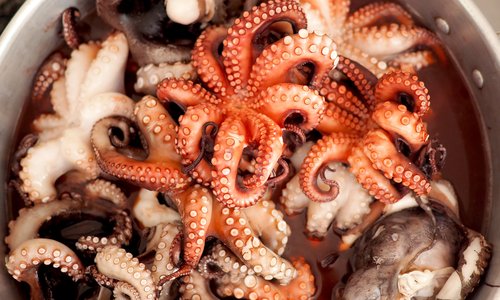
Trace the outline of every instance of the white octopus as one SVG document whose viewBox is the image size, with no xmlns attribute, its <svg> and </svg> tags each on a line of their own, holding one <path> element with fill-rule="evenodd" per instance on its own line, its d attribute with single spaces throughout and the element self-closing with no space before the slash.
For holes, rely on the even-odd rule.
<svg viewBox="0 0 500 300">
<path fill-rule="evenodd" d="M 119 32 L 114 32 L 103 43 L 91 42 L 84 44 L 72 52 L 64 76 L 55 82 L 51 94 L 51 100 L 55 113 L 43 115 L 34 121 L 34 126 L 39 135 L 39 140 L 27 153 L 26 157 L 21 160 L 22 169 L 19 175 L 22 182 L 21 188 L 33 202 L 37 203 L 50 201 L 56 198 L 55 181 L 62 175 L 71 170 L 78 170 L 85 174 L 88 179 L 96 178 L 100 172 L 91 147 L 90 140 L 91 129 L 95 122 L 104 117 L 115 115 L 132 117 L 134 102 L 124 95 L 124 72 L 128 54 L 128 45 L 125 36 Z"/>
</svg>

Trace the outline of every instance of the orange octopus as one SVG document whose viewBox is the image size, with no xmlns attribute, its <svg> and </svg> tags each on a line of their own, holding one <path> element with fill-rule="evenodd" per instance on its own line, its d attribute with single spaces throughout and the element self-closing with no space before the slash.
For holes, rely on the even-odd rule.
<svg viewBox="0 0 500 300">
<path fill-rule="evenodd" d="M 180 106 L 185 112 L 179 119 L 177 147 L 186 171 L 199 182 L 211 186 L 218 201 L 229 207 L 247 207 L 255 204 L 263 194 L 284 150 L 283 129 L 300 132 L 314 129 L 320 121 L 325 105 L 324 98 L 316 91 L 337 63 L 338 59 L 334 42 L 326 36 L 306 32 L 305 15 L 296 1 L 280 0 L 261 4 L 244 13 L 229 29 L 218 27 L 209 27 L 200 36 L 195 45 L 192 60 L 202 82 L 211 92 L 190 81 L 175 79 L 166 79 L 159 84 L 157 94 L 159 101 Z"/>
<path fill-rule="evenodd" d="M 324 135 L 312 148 L 305 159 L 300 171 L 300 184 L 303 191 L 311 200 L 321 202 L 330 201 L 336 197 L 339 187 L 336 182 L 331 182 L 323 178 L 330 187 L 328 191 L 320 189 L 317 182 L 327 163 L 337 161 L 349 164 L 351 172 L 356 175 L 357 179 L 368 192 L 377 199 L 385 203 L 392 203 L 401 199 L 401 194 L 391 182 L 391 180 L 412 190 L 418 195 L 427 194 L 430 190 L 430 183 L 427 177 L 411 160 L 428 141 L 429 136 L 422 118 L 429 110 L 430 98 L 423 82 L 415 75 L 399 71 L 390 72 L 381 77 L 374 86 L 372 75 L 355 63 L 342 57 L 338 67 L 346 76 L 354 81 L 365 101 L 362 101 L 344 85 L 335 81 L 327 80 L 330 84 L 320 91 L 329 101 L 323 120 L 317 127 Z"/>
</svg>

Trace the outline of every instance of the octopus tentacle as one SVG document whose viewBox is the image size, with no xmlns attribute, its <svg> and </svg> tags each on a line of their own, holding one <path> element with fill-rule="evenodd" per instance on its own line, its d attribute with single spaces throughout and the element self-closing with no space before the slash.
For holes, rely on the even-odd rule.
<svg viewBox="0 0 500 300">
<path fill-rule="evenodd" d="M 318 130 L 323 133 L 326 134 L 333 132 L 358 133 L 361 132 L 365 129 L 365 122 L 353 114 L 339 107 L 336 103 L 331 102 L 326 105 L 325 111 L 322 118 L 317 127 Z"/>
<path fill-rule="evenodd" d="M 162 279 L 163 282 L 174 278 L 188 274 L 195 268 L 201 257 L 205 245 L 205 241 L 211 222 L 213 211 L 212 213 L 213 200 L 212 195 L 208 189 L 195 184 L 195 186 L 181 194 L 173 196 L 172 199 L 176 205 L 181 217 L 182 222 L 184 226 L 184 233 L 183 246 L 184 252 L 183 256 L 184 262 L 182 266 L 176 271 L 170 274 L 165 278 Z"/>
<path fill-rule="evenodd" d="M 221 101 L 211 94 L 199 84 L 196 84 L 191 81 L 173 78 L 168 78 L 163 80 L 158 84 L 157 91 L 157 96 L 160 102 L 172 102 L 180 106 L 185 111 L 187 107 L 197 105 L 201 103 L 208 103 L 217 104 Z"/>
<path fill-rule="evenodd" d="M 324 96 L 327 102 L 334 102 L 338 106 L 343 109 L 361 119 L 365 119 L 369 117 L 369 110 L 366 104 L 353 94 L 347 86 L 331 79 L 332 78 L 327 78 L 322 84 L 319 90 L 320 95 Z"/>
<path fill-rule="evenodd" d="M 376 100 L 374 93 L 374 87 L 377 81 L 376 77 L 362 66 L 358 63 L 344 56 L 339 56 L 339 61 L 338 65 L 336 69 L 345 75 L 357 88 L 365 100 L 369 110 L 372 110 Z"/>
<path fill-rule="evenodd" d="M 315 90 L 311 90 L 308 86 L 286 83 L 270 86 L 260 97 L 256 98 L 255 104 L 252 106 L 255 110 L 265 114 L 278 124 L 282 128 L 291 122 L 306 131 L 314 129 L 318 124 L 323 114 L 325 103 L 325 99 Z M 287 118 L 298 113 L 302 119 L 300 123 L 295 123 L 294 120 L 288 121 Z"/>
<path fill-rule="evenodd" d="M 423 68 L 435 63 L 436 63 L 436 59 L 432 51 L 428 50 L 421 50 L 423 51 L 408 52 L 400 54 L 394 57 L 388 64 L 391 69 L 396 70 L 400 70 L 406 72 L 415 73 Z"/>
<path fill-rule="evenodd" d="M 446 61 L 446 56 L 440 42 L 434 34 L 424 28 L 395 24 L 360 28 L 356 28 L 351 31 L 347 31 L 344 37 L 344 39 L 362 51 L 372 56 L 383 58 L 387 56 L 387 52 L 397 53 L 406 51 L 416 45 L 422 45 L 431 48 L 440 61 Z M 385 38 L 389 36 L 391 38 Z"/>
<path fill-rule="evenodd" d="M 88 195 L 94 198 L 100 198 L 105 199 L 115 204 L 118 208 L 125 209 L 127 205 L 128 199 L 127 201 L 127 196 L 123 193 L 121 189 L 114 184 L 106 180 L 97 179 L 85 185 L 85 190 Z"/>
<path fill-rule="evenodd" d="M 66 69 L 66 65 L 67 61 L 61 52 L 54 52 L 44 61 L 34 77 L 35 81 L 32 88 L 31 99 L 36 102 L 41 101 L 44 96 L 53 83 L 63 76 Z"/>
<path fill-rule="evenodd" d="M 344 25 L 344 31 L 352 30 L 352 29 L 377 25 L 377 23 L 385 19 L 389 19 L 397 21 L 397 23 L 408 26 L 412 26 L 414 22 L 411 16 L 404 8 L 397 4 L 393 3 L 385 3 L 372 3 L 360 8 L 348 17 Z"/>
<path fill-rule="evenodd" d="M 112 144 L 107 133 L 113 128 L 119 128 L 124 136 L 130 134 L 130 126 L 126 119 L 107 118 L 97 122 L 92 131 L 92 142 L 97 160 L 102 170 L 116 177 L 125 179 L 152 190 L 176 192 L 184 189 L 190 179 L 181 172 L 180 158 L 176 152 L 174 142 L 176 135 L 174 122 L 164 108 L 155 98 L 148 96 L 136 104 L 135 115 L 140 129 L 148 146 L 149 152 L 147 158 L 142 161 L 127 157 L 119 152 Z"/>
<path fill-rule="evenodd" d="M 206 128 L 207 124 L 212 124 L 218 125 L 222 122 L 224 113 L 218 109 L 215 105 L 208 103 L 202 103 L 198 105 L 188 107 L 184 115 L 179 118 L 179 126 L 177 144 L 178 149 L 181 156 L 183 165 L 190 165 L 205 154 L 201 150 L 202 146 L 208 147 L 208 142 L 204 136 L 208 130 L 217 130 L 214 128 Z M 201 159 L 192 172 L 193 177 L 199 182 L 208 184 L 212 177 L 211 173 L 213 167 L 208 160 Z"/>
<path fill-rule="evenodd" d="M 302 258 L 294 259 L 293 264 L 297 271 L 297 276 L 285 285 L 277 284 L 258 276 L 254 270 L 246 268 L 240 259 L 231 253 L 228 249 L 218 243 L 208 254 L 214 267 L 221 269 L 223 274 L 213 279 L 215 282 L 217 294 L 222 297 L 231 297 L 251 299 L 308 299 L 315 293 L 314 279 L 310 267 Z M 205 274 L 201 273 L 202 277 Z"/>
<path fill-rule="evenodd" d="M 178 225 L 173 223 L 167 223 L 163 225 L 158 243 L 155 248 L 155 256 L 153 264 L 151 267 L 151 272 L 153 280 L 161 290 L 166 290 L 166 285 L 159 285 L 160 280 L 162 280 L 165 275 L 169 275 L 176 271 L 176 261 L 172 259 L 171 254 L 172 250 L 173 242 L 181 231 Z"/>
<path fill-rule="evenodd" d="M 354 142 L 357 138 L 355 135 L 338 133 L 332 133 L 332 134 L 324 137 L 313 146 L 305 159 L 300 171 L 300 181 L 301 187 L 304 192 L 312 201 L 323 202 L 334 200 L 338 193 L 338 188 L 333 187 L 326 191 L 320 189 L 317 183 L 317 179 L 320 169 L 328 162 L 333 161 L 346 162 Z"/>
<path fill-rule="evenodd" d="M 410 148 L 411 152 L 414 153 L 418 151 L 428 140 L 429 136 L 424 122 L 416 113 L 412 113 L 407 110 L 406 106 L 397 104 L 392 102 L 385 102 L 377 105 L 375 110 L 372 115 L 372 119 L 383 129 L 390 133 L 391 135 L 403 138 Z"/>
<path fill-rule="evenodd" d="M 62 18 L 63 36 L 66 43 L 69 47 L 73 49 L 77 49 L 81 43 L 79 35 L 77 31 L 77 22 L 80 17 L 80 13 L 78 9 L 74 7 L 71 7 L 64 10 L 62 14 Z"/>
<path fill-rule="evenodd" d="M 275 203 L 269 200 L 263 199 L 255 205 L 247 208 L 243 211 L 249 221 L 249 225 L 253 230 L 257 236 L 259 236 L 263 243 L 270 249 L 280 255 L 284 253 L 289 237 L 291 234 L 291 229 L 285 221 L 281 212 L 275 208 Z M 266 218 L 262 217 L 264 216 L 269 216 Z"/>
<path fill-rule="evenodd" d="M 76 247 L 81 250 L 86 250 L 94 252 L 102 251 L 102 248 L 108 245 L 127 245 L 132 237 L 132 220 L 125 211 L 119 211 L 114 214 L 112 218 L 114 219 L 115 223 L 112 233 L 108 236 L 104 237 L 90 236 L 84 236 L 80 237 L 76 243 Z"/>
<path fill-rule="evenodd" d="M 107 276 L 116 280 L 125 282 L 132 286 L 139 294 L 140 299 L 154 299 L 156 290 L 150 271 L 146 269 L 145 265 L 141 263 L 129 253 L 122 249 L 115 246 L 106 246 L 96 255 L 95 260 L 96 265 L 99 272 Z"/>
<path fill-rule="evenodd" d="M 271 120 L 263 115 L 255 113 L 246 114 L 242 114 L 238 117 L 234 116 L 229 117 L 221 124 L 214 148 L 214 155 L 211 163 L 215 166 L 214 182 L 213 180 L 214 192 L 218 200 L 230 207 L 246 207 L 255 204 L 263 194 L 265 190 L 265 183 L 271 174 L 276 163 L 281 155 L 284 146 L 281 137 L 281 129 Z M 238 171 L 243 151 L 247 145 L 257 150 L 256 164 L 254 173 L 243 178 L 243 188 L 238 181 Z"/>
<path fill-rule="evenodd" d="M 386 179 L 382 173 L 373 170 L 372 163 L 368 157 L 364 153 L 362 145 L 357 145 L 351 150 L 351 154 L 348 159 L 351 169 L 351 170 L 361 184 L 369 193 L 371 195 L 377 199 L 385 203 L 393 203 L 397 201 L 401 198 L 400 194 L 387 178 Z"/>
<path fill-rule="evenodd" d="M 263 3 L 258 6 L 254 6 L 251 11 L 243 13 L 242 17 L 235 20 L 233 25 L 228 31 L 228 35 L 224 41 L 223 60 L 227 76 L 236 93 L 240 92 L 251 77 L 250 74 L 254 62 L 261 49 L 255 49 L 255 44 L 260 35 L 267 30 L 271 29 L 272 25 L 282 21 L 289 22 L 292 26 L 292 32 L 287 32 L 291 34 L 301 29 L 306 28 L 306 20 L 298 3 L 292 0 L 275 0 L 267 3 Z M 276 28 L 282 32 L 283 28 Z"/>
<path fill-rule="evenodd" d="M 130 299 L 131 300 L 141 300 L 140 294 L 135 287 L 130 284 L 126 282 L 125 282 L 120 281 L 115 284 L 113 291 L 113 295 L 114 299 L 121 300 L 121 299 L 126 300 Z"/>
<path fill-rule="evenodd" d="M 201 274 L 197 271 L 193 271 L 190 275 L 183 277 L 181 284 L 179 288 L 181 295 L 180 300 L 194 300 L 198 299 L 203 300 L 213 300 L 217 299 L 212 293 L 209 284 Z"/>
<path fill-rule="evenodd" d="M 350 0 L 332 0 L 328 1 L 316 0 L 300 0 L 301 5 L 306 15 L 308 24 L 308 31 L 322 32 L 327 34 L 335 40 L 339 40 L 343 32 L 343 27 L 349 12 Z"/>
<path fill-rule="evenodd" d="M 66 273 L 75 281 L 82 279 L 84 274 L 84 267 L 77 255 L 69 248 L 63 244 L 54 240 L 46 239 L 31 239 L 22 243 L 16 248 L 9 253 L 6 264 L 7 269 L 12 276 L 18 281 L 24 281 L 30 285 L 31 293 L 31 299 L 44 299 L 38 279 L 38 267 L 43 264 L 46 265 L 52 264 L 53 268 L 58 268 L 62 273 Z"/>
<path fill-rule="evenodd" d="M 54 201 L 47 203 L 38 204 L 30 208 L 24 208 L 20 209 L 18 218 L 14 221 L 10 221 L 8 225 L 10 233 L 5 239 L 6 243 L 11 250 L 18 248 L 20 244 L 26 241 L 37 237 L 39 229 L 45 221 L 56 215 L 76 209 L 80 207 L 80 202 L 71 198 L 66 198 L 59 201 Z"/>
<path fill-rule="evenodd" d="M 224 206 L 216 200 L 213 204 L 213 215 L 219 218 L 212 218 L 213 228 L 217 236 L 236 256 L 257 274 L 262 276 L 267 280 L 276 279 L 282 284 L 286 284 L 292 280 L 296 275 L 296 270 L 289 262 L 281 257 L 267 246 L 261 240 L 252 229 L 248 216 L 245 214 L 244 209 L 232 209 Z"/>
<path fill-rule="evenodd" d="M 230 84 L 225 72 L 226 72 L 222 63 L 221 53 L 219 55 L 219 48 L 223 41 L 227 35 L 227 29 L 221 26 L 211 26 L 201 33 L 195 44 L 192 55 L 193 66 L 195 67 L 202 82 L 216 95 L 222 99 L 234 95 L 234 89 Z"/>
<path fill-rule="evenodd" d="M 129 50 L 127 40 L 122 32 L 115 32 L 110 35 L 103 43 L 95 58 L 90 65 L 87 73 L 81 86 L 79 98 L 84 102 L 88 97 L 92 97 L 99 94 L 111 91 L 119 93 L 124 93 L 124 84 L 123 75 L 124 73 Z"/>
<path fill-rule="evenodd" d="M 418 195 L 424 195 L 429 193 L 431 188 L 428 180 L 421 170 L 413 164 L 403 155 L 399 153 L 387 133 L 381 130 L 372 130 L 366 134 L 363 144 L 364 144 L 364 153 L 372 162 L 374 167 L 382 171 L 387 178 L 390 178 L 396 182 L 408 187 Z"/>
<path fill-rule="evenodd" d="M 422 81 L 419 80 L 417 76 L 410 73 L 398 71 L 394 71 L 386 74 L 380 78 L 375 87 L 375 96 L 378 102 L 388 101 L 401 102 L 399 96 L 403 95 L 411 99 L 407 99 L 410 111 L 417 113 L 419 116 L 423 116 L 429 110 L 430 104 L 430 99 L 429 92 Z"/>
<path fill-rule="evenodd" d="M 176 63 L 171 63 L 149 64 L 142 67 L 136 72 L 137 78 L 136 82 L 134 85 L 134 90 L 139 93 L 155 95 L 158 84 L 162 79 L 169 78 L 180 78 L 186 80 L 196 80 L 196 72 L 191 62 L 186 63 L 182 62 L 174 62 Z"/>
<path fill-rule="evenodd" d="M 297 66 L 307 63 L 314 63 L 314 72 L 309 82 L 297 82 L 300 84 L 309 84 L 315 87 L 319 87 L 324 79 L 328 76 L 329 72 L 338 64 L 338 58 L 335 43 L 327 36 L 309 32 L 303 28 L 296 34 L 291 36 L 287 36 L 266 48 L 256 60 L 249 78 L 249 86 L 250 96 L 257 96 L 257 91 L 265 89 L 273 85 L 280 83 L 294 81 L 289 78 L 290 70 Z"/>
</svg>

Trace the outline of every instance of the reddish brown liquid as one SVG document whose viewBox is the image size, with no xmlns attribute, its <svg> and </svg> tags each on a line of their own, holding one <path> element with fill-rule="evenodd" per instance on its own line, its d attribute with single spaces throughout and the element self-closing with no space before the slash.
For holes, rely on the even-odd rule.
<svg viewBox="0 0 500 300">
<path fill-rule="evenodd" d="M 484 226 L 483 218 L 487 204 L 489 166 L 487 160 L 485 143 L 481 130 L 479 113 L 461 77 L 453 64 L 429 66 L 419 73 L 420 79 L 424 81 L 430 91 L 431 99 L 431 112 L 426 118 L 432 138 L 437 138 L 447 149 L 447 158 L 443 173 L 444 177 L 453 183 L 460 199 L 461 217 L 466 226 L 479 231 Z M 338 250 L 339 238 L 330 230 L 324 240 L 320 241 L 309 240 L 304 233 L 306 218 L 305 213 L 285 218 L 293 231 L 285 253 L 285 257 L 304 256 L 309 263 L 315 275 L 317 288 L 316 299 L 330 299 L 333 287 L 344 275 L 347 269 L 349 253 L 341 254 L 337 261 L 328 267 L 322 267 L 320 262 L 326 257 Z M 51 111 L 49 102 L 41 103 L 32 103 L 28 100 L 22 116 L 19 121 L 16 140 L 12 144 L 12 149 L 16 148 L 23 136 L 32 131 L 31 124 L 34 118 L 40 114 Z M 24 205 L 17 194 L 10 189 L 9 194 L 8 213 L 10 219 L 16 218 L 18 209 Z M 366 1 L 358 1 L 352 6 L 357 7 Z M 83 295 L 73 292 L 64 295 Z"/>
</svg>

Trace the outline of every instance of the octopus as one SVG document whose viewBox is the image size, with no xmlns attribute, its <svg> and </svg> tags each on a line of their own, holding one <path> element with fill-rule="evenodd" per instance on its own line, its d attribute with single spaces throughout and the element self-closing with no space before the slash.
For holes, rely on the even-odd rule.
<svg viewBox="0 0 500 300">
<path fill-rule="evenodd" d="M 38 139 L 35 145 L 28 150 L 25 157 L 20 161 L 21 169 L 18 176 L 22 182 L 21 189 L 33 203 L 47 202 L 56 199 L 57 193 L 54 183 L 62 175 L 72 170 L 78 170 L 86 175 L 88 180 L 96 178 L 100 172 L 91 147 L 90 140 L 91 128 L 97 120 L 110 115 L 130 116 L 133 111 L 133 101 L 123 94 L 123 79 L 124 69 L 128 53 L 128 46 L 127 41 L 122 33 L 117 32 L 112 34 L 102 43 L 90 42 L 82 45 L 71 53 L 71 57 L 68 61 L 64 76 L 55 81 L 52 89 L 50 98 L 54 113 L 42 115 L 33 121 L 33 126 L 38 134 Z"/>
<path fill-rule="evenodd" d="M 165 79 L 158 85 L 157 98 L 169 106 L 177 105 L 185 112 L 179 119 L 179 135 L 177 146 L 186 170 L 199 183 L 212 186 L 216 199 L 228 207 L 247 207 L 255 204 L 265 192 L 268 182 L 284 151 L 283 130 L 306 132 L 316 127 L 323 113 L 325 102 L 314 87 L 319 86 L 338 61 L 335 43 L 326 36 L 306 32 L 305 16 L 295 1 L 284 0 L 264 3 L 246 12 L 228 29 L 217 27 L 208 27 L 200 36 L 195 45 L 192 59 L 200 79 L 211 92 L 201 86 L 190 81 L 175 79 Z M 287 35 L 275 42 L 271 42 L 277 36 Z M 284 21 L 292 26 L 281 26 Z M 222 49 L 220 56 L 217 50 L 221 45 Z"/>
<path fill-rule="evenodd" d="M 215 294 L 220 297 L 234 297 L 238 299 L 309 299 L 314 295 L 315 291 L 314 277 L 308 264 L 301 258 L 294 259 L 292 262 L 297 271 L 297 276 L 288 285 L 280 285 L 276 283 L 267 281 L 255 274 L 254 270 L 248 268 L 228 249 L 221 244 L 217 244 L 211 248 L 207 254 L 203 256 L 202 260 L 198 266 L 197 272 L 193 272 L 190 276 L 184 278 L 180 289 L 182 293 L 182 299 L 195 299 L 195 295 L 202 296 L 202 299 L 218 299 L 211 294 L 209 283 L 215 284 Z"/>
<path fill-rule="evenodd" d="M 336 118 L 334 113 L 332 118 L 327 117 L 323 120 L 337 119 L 337 126 L 325 129 L 320 123 L 319 130 L 323 130 L 324 135 L 311 149 L 304 161 L 300 171 L 300 185 L 305 195 L 313 201 L 322 202 L 331 201 L 338 195 L 339 187 L 335 181 L 324 181 L 330 186 L 326 191 L 318 187 L 318 179 L 324 171 L 327 163 L 336 161 L 349 164 L 350 170 L 365 189 L 375 198 L 385 203 L 393 203 L 402 198 L 401 193 L 391 184 L 391 180 L 409 189 L 418 195 L 427 195 L 431 188 L 429 180 L 423 172 L 411 160 L 428 142 L 429 136 L 422 118 L 429 109 L 430 98 L 423 82 L 415 75 L 399 71 L 390 72 L 381 77 L 372 89 L 369 82 L 355 64 L 346 58 L 342 64 L 348 69 L 356 70 L 351 74 L 359 74 L 363 80 L 356 79 L 355 84 L 360 87 L 366 81 L 364 93 L 368 98 L 366 111 L 371 111 L 370 117 L 354 126 L 348 119 Z M 349 96 L 332 101 L 330 107 L 348 113 L 335 105 L 341 100 L 345 106 Z M 332 94 L 347 91 L 332 80 Z M 352 97 L 351 104 L 364 103 Z"/>
<path fill-rule="evenodd" d="M 410 14 L 402 7 L 396 3 L 379 2 L 371 3 L 350 13 L 351 0 L 300 0 L 306 14 L 308 23 L 308 30 L 327 33 L 337 43 L 339 54 L 359 63 L 379 77 L 391 70 L 402 70 L 408 72 L 415 72 L 422 68 L 439 61 L 446 62 L 444 50 L 438 38 L 431 32 L 416 25 Z"/>
<path fill-rule="evenodd" d="M 353 271 L 344 288 L 340 290 L 339 299 L 377 299 L 386 298 L 411 299 L 415 298 L 424 299 L 464 299 L 473 289 L 477 284 L 487 265 L 491 255 L 491 246 L 482 235 L 463 226 L 454 214 L 438 203 L 431 202 L 432 214 L 430 215 L 419 207 L 408 208 L 391 213 L 380 220 L 372 227 L 358 240 L 355 246 L 355 254 L 352 259 Z"/>
<path fill-rule="evenodd" d="M 194 269 L 202 254 L 206 236 L 216 236 L 260 274 L 268 279 L 274 278 L 286 282 L 293 278 L 295 271 L 290 264 L 279 256 L 284 250 L 290 231 L 287 225 L 282 219 L 282 214 L 275 209 L 272 202 L 262 200 L 261 204 L 244 211 L 226 207 L 221 203 L 213 200 L 214 196 L 209 189 L 198 185 L 189 186 L 189 178 L 182 172 L 180 164 L 181 158 L 175 151 L 174 142 L 177 138 L 175 123 L 161 103 L 152 96 L 146 96 L 136 104 L 135 113 L 136 122 L 147 149 L 147 158 L 142 157 L 133 150 L 124 150 L 130 147 L 132 123 L 124 118 L 105 118 L 96 123 L 92 132 L 92 143 L 100 166 L 103 171 L 116 177 L 152 191 L 164 192 L 171 199 L 180 215 L 184 230 L 183 244 L 185 265 L 168 278 L 173 278 L 190 273 Z M 153 198 L 142 205 L 139 201 L 133 209 L 144 221 L 150 224 L 156 220 L 175 221 L 174 215 L 166 211 L 164 216 L 159 216 L 156 212 L 158 205 Z M 154 197 L 143 190 L 139 195 L 146 200 Z M 117 141 L 114 135 L 108 136 L 113 131 L 123 139 Z M 278 253 L 267 247 L 271 242 Z M 150 211 L 153 215 L 145 217 Z M 127 154 L 135 155 L 130 158 Z"/>
</svg>

